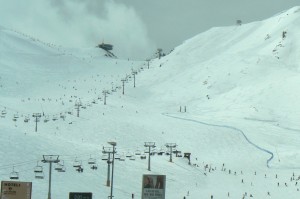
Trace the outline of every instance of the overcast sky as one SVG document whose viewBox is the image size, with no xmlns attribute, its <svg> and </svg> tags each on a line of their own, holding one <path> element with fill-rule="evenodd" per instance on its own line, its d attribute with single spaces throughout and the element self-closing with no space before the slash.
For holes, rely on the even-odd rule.
<svg viewBox="0 0 300 199">
<path fill-rule="evenodd" d="M 113 44 L 114 48 L 113 52 L 123 58 L 144 59 L 151 56 L 157 48 L 161 48 L 166 52 L 179 45 L 185 40 L 207 30 L 212 27 L 234 25 L 239 18 L 244 23 L 262 20 L 270 17 L 284 10 L 300 5 L 300 0 L 25 0 L 0 0 L 0 25 L 8 28 L 12 28 L 49 42 L 68 47 L 93 47 L 102 41 Z"/>
</svg>

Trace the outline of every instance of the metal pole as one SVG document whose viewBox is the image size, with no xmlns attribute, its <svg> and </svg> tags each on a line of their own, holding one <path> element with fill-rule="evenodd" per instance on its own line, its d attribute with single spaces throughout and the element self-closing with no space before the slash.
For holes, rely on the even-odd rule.
<svg viewBox="0 0 300 199">
<path fill-rule="evenodd" d="M 134 88 L 135 86 L 135 74 L 133 74 L 134 80 Z"/>
<path fill-rule="evenodd" d="M 171 145 L 170 150 L 170 162 L 172 162 L 172 156 L 173 150 Z"/>
<path fill-rule="evenodd" d="M 149 145 L 148 156 L 148 170 L 151 171 L 150 168 L 150 147 Z"/>
<path fill-rule="evenodd" d="M 79 117 L 79 103 L 77 106 L 77 117 Z"/>
<path fill-rule="evenodd" d="M 108 153 L 108 161 L 107 159 L 108 167 L 107 180 L 107 185 L 109 188 L 110 184 L 110 153 Z"/>
<path fill-rule="evenodd" d="M 36 123 L 35 132 L 37 132 L 37 124 L 38 120 L 36 115 L 35 120 Z"/>
<path fill-rule="evenodd" d="M 106 94 L 107 94 L 105 90 L 104 95 L 104 105 L 106 105 Z"/>
<path fill-rule="evenodd" d="M 124 86 L 125 82 L 125 79 L 123 82 L 122 80 L 122 85 L 123 89 L 122 93 L 124 96 L 124 90 L 125 84 Z"/>
<path fill-rule="evenodd" d="M 49 186 L 48 195 L 48 199 L 51 199 L 51 176 L 52 166 L 52 162 L 48 163 L 50 164 L 49 167 Z"/>
<path fill-rule="evenodd" d="M 112 171 L 111 186 L 111 191 L 110 198 L 112 199 L 113 195 L 113 181 L 114 167 L 114 159 L 115 149 L 115 145 L 113 145 L 113 152 L 112 167 Z"/>
</svg>

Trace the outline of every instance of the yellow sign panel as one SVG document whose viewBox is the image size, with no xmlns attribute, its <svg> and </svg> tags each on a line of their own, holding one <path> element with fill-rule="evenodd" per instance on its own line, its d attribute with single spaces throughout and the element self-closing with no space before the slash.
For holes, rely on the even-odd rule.
<svg viewBox="0 0 300 199">
<path fill-rule="evenodd" d="M 2 181 L 1 184 L 1 199 L 31 199 L 32 186 L 32 182 L 28 182 L 10 181 Z"/>
</svg>

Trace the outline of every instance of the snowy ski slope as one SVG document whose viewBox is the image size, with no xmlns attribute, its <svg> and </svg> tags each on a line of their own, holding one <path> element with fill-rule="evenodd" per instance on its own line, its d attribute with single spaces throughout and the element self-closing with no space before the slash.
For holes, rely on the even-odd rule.
<svg viewBox="0 0 300 199">
<path fill-rule="evenodd" d="M 117 155 L 134 155 L 135 160 L 115 161 L 114 182 L 114 198 L 130 198 L 133 192 L 136 198 L 141 198 L 142 174 L 162 174 L 167 176 L 166 199 L 182 198 L 185 196 L 190 199 L 209 198 L 236 198 L 250 198 L 250 193 L 255 198 L 295 199 L 300 197 L 298 179 L 300 175 L 299 156 L 300 111 L 298 86 L 300 82 L 299 70 L 300 66 L 300 7 L 295 7 L 262 21 L 234 26 L 213 28 L 186 41 L 166 57 L 151 60 L 148 70 L 147 62 L 141 61 L 123 60 L 106 57 L 105 52 L 98 48 L 82 49 L 68 49 L 38 40 L 27 35 L 0 27 L 0 141 L 1 145 L 0 180 L 9 180 L 10 174 L 13 170 L 18 172 L 20 181 L 33 181 L 33 192 L 32 199 L 46 198 L 48 193 L 48 166 L 40 161 L 43 155 L 52 154 L 59 155 L 66 169 L 63 173 L 53 171 L 52 182 L 52 198 L 59 199 L 68 198 L 69 192 L 93 192 L 94 198 L 107 198 L 111 188 L 106 186 L 107 164 L 102 159 L 102 147 L 109 147 L 108 141 L 117 141 Z M 147 171 L 147 161 L 134 154 L 139 151 L 144 154 L 144 142 L 156 142 L 156 152 L 161 150 L 166 151 L 165 143 L 176 143 L 178 151 L 191 153 L 191 166 L 186 158 L 173 156 L 173 163 L 169 162 L 169 156 L 151 156 L 151 171 Z M 38 165 L 43 166 L 45 179 L 35 179 L 34 168 Z M 98 169 L 93 171 L 88 164 L 89 158 L 96 158 Z M 78 174 L 73 165 L 76 160 L 82 162 L 83 172 Z M 36 132 L 33 113 L 42 113 Z M 75 107 L 76 103 L 82 103 L 78 117 Z M 121 80 L 126 80 L 123 96 Z M 108 92 L 105 106 L 103 90 Z M 132 71 L 136 71 L 135 86 Z"/>
</svg>

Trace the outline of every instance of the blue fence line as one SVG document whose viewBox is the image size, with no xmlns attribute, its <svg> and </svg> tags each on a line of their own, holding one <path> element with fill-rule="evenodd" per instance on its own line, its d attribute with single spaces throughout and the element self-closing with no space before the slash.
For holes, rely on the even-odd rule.
<svg viewBox="0 0 300 199">
<path fill-rule="evenodd" d="M 217 127 L 221 128 L 225 128 L 237 131 L 242 134 L 245 139 L 249 144 L 262 151 L 269 154 L 271 156 L 267 161 L 267 167 L 270 168 L 270 165 L 269 165 L 271 161 L 274 157 L 274 154 L 272 152 L 257 145 L 251 141 L 249 139 L 242 130 L 239 129 L 235 127 L 225 125 L 221 125 L 211 124 L 199 121 L 192 119 L 183 118 L 175 116 L 169 115 L 167 114 L 169 113 L 161 113 L 165 116 L 177 119 L 193 122 L 198 123 L 209 126 Z"/>
</svg>

